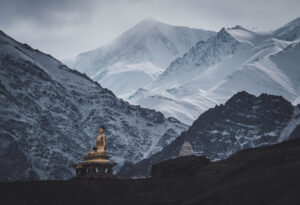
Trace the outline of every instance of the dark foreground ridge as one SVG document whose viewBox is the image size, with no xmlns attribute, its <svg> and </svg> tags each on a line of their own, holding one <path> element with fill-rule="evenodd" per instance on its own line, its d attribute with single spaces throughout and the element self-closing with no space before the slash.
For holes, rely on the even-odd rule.
<svg viewBox="0 0 300 205">
<path fill-rule="evenodd" d="M 296 139 L 268 147 L 264 147 L 240 151 L 225 160 L 219 161 L 214 163 L 208 162 L 201 156 L 198 163 L 202 163 L 203 167 L 197 168 L 195 157 L 190 157 L 178 158 L 178 166 L 174 166 L 174 160 L 161 163 L 158 167 L 165 167 L 172 166 L 179 172 L 173 171 L 173 177 L 166 177 L 162 175 L 157 175 L 157 168 L 153 173 L 155 177 L 147 179 L 123 180 L 119 179 L 109 180 L 86 180 L 52 181 L 10 182 L 6 182 L 0 183 L 1 204 L 101 204 L 195 204 L 265 204 L 297 204 L 300 200 L 300 139 Z M 186 172 L 182 172 L 181 163 L 186 167 L 193 167 L 200 170 L 197 172 L 191 172 L 190 176 Z"/>
</svg>

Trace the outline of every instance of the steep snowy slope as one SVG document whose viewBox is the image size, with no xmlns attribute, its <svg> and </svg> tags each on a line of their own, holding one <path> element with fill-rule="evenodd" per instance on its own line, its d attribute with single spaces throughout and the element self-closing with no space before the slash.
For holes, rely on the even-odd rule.
<svg viewBox="0 0 300 205">
<path fill-rule="evenodd" d="M 202 72 L 210 66 L 215 64 L 235 54 L 247 49 L 250 45 L 244 42 L 240 42 L 233 37 L 227 30 L 223 28 L 216 36 L 211 38 L 206 41 L 200 41 L 186 53 L 183 57 L 179 58 L 172 62 L 165 72 L 161 74 L 158 80 L 158 84 L 161 81 L 167 82 L 167 84 L 170 84 L 170 81 L 176 81 L 183 82 L 187 80 L 192 78 L 194 74 L 198 74 Z"/>
<path fill-rule="evenodd" d="M 298 18 L 290 22 L 278 29 L 274 31 L 273 36 L 274 34 L 274 37 L 282 40 L 291 41 L 300 40 L 300 18 Z"/>
<path fill-rule="evenodd" d="M 162 73 L 169 63 L 186 52 L 197 42 L 201 40 L 206 40 L 214 35 L 215 32 L 198 29 L 192 29 L 187 27 L 173 26 L 159 22 L 153 19 L 146 19 L 124 33 L 111 43 L 95 50 L 80 54 L 77 58 L 73 67 L 78 70 L 87 74 L 95 80 L 101 83 L 101 85 L 110 89 L 120 97 L 125 97 L 155 80 L 158 75 Z M 128 83 L 133 81 L 137 81 L 134 83 Z"/>
<path fill-rule="evenodd" d="M 206 41 L 200 41 L 183 56 L 173 61 L 163 74 L 155 81 L 145 88 L 143 94 L 137 92 L 128 98 L 129 102 L 158 110 L 162 112 L 167 116 L 171 116 L 179 118 L 185 123 L 190 124 L 198 117 L 200 113 L 215 105 L 219 102 L 218 96 L 206 91 L 210 88 L 248 60 L 249 56 L 254 55 L 255 52 L 251 50 L 252 44 L 248 42 L 241 42 L 235 39 L 228 31 L 228 29 L 223 29 L 215 36 Z"/>
<path fill-rule="evenodd" d="M 83 156 L 92 148 L 98 135 L 97 130 L 100 125 L 105 125 L 108 144 L 108 152 L 112 160 L 122 165 L 123 161 L 136 162 L 160 150 L 172 141 L 180 133 L 187 127 L 173 118 L 166 119 L 161 113 L 131 105 L 118 98 L 110 91 L 101 87 L 98 83 L 91 80 L 85 75 L 70 69 L 52 57 L 32 48 L 28 45 L 19 43 L 0 32 L 0 165 L 0 180 L 45 179 L 66 179 L 74 176 L 72 164 L 83 160 Z"/>
<path fill-rule="evenodd" d="M 149 91 L 144 89 L 140 89 L 133 95 L 128 98 L 128 101 L 132 104 L 141 105 L 144 107 L 150 108 L 164 113 L 168 117 L 174 117 L 185 123 L 189 125 L 198 117 L 200 113 L 217 104 L 217 101 L 212 98 L 211 94 L 199 89 L 200 90 L 193 90 L 188 88 L 180 87 L 165 90 L 163 89 L 158 89 L 154 91 Z"/>
<path fill-rule="evenodd" d="M 283 96 L 294 104 L 300 103 L 300 69 L 299 65 L 300 61 L 300 42 L 292 43 L 274 39 L 270 39 L 264 44 L 267 56 L 260 55 L 230 75 L 214 88 L 211 90 L 218 96 L 225 98 L 238 91 L 245 90 L 257 95 L 263 92 L 270 93 Z"/>
<path fill-rule="evenodd" d="M 236 92 L 244 90 L 248 91 L 254 94 L 267 93 L 279 95 L 283 96 L 294 104 L 298 104 L 300 95 L 298 82 L 300 77 L 299 68 L 300 61 L 298 43 L 298 32 L 300 32 L 300 18 L 272 32 L 255 32 L 239 26 L 227 29 L 222 29 L 216 36 L 211 38 L 204 42 L 200 41 L 184 55 L 172 62 L 165 72 L 161 74 L 157 80 L 144 88 L 143 93 L 137 92 L 128 99 L 131 103 L 158 110 L 168 116 L 181 117 L 180 119 L 187 124 L 191 124 L 199 114 L 218 103 L 222 103 Z M 169 108 L 171 102 L 174 104 L 172 109 Z"/>
<path fill-rule="evenodd" d="M 224 105 L 222 104 L 210 109 L 202 114 L 192 125 L 187 132 L 183 132 L 179 137 L 161 151 L 133 165 L 127 164 L 119 173 L 120 176 L 127 177 L 133 177 L 150 176 L 151 165 L 171 158 L 178 157 L 182 146 L 185 140 L 191 143 L 193 151 L 196 155 L 206 156 L 212 160 L 217 160 L 226 158 L 239 150 L 256 147 L 274 144 L 286 140 L 290 139 L 293 132 L 300 123 L 299 106 L 295 107 L 289 102 L 282 97 L 264 94 L 257 97 L 246 92 L 239 92 L 227 101 Z M 298 132 L 297 137 L 300 137 Z"/>
</svg>

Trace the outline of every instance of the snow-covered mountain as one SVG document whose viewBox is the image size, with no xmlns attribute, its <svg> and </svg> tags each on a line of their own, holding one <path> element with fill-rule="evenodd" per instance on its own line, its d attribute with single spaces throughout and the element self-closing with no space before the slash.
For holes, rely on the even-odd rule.
<svg viewBox="0 0 300 205">
<path fill-rule="evenodd" d="M 253 48 L 259 51 L 245 64 L 229 75 L 215 87 L 212 90 L 215 94 L 221 97 L 231 95 L 237 91 L 246 90 L 254 94 L 259 94 L 263 92 L 270 93 L 283 96 L 289 100 L 294 104 L 300 103 L 300 40 L 300 18 L 299 18 L 272 32 L 268 38 L 263 41 L 257 46 Z"/>
<path fill-rule="evenodd" d="M 291 41 L 300 40 L 300 29 L 299 31 L 300 25 L 300 18 L 298 18 L 290 22 L 278 29 L 274 31 L 273 36 L 274 34 L 274 37 L 282 40 Z"/>
<path fill-rule="evenodd" d="M 233 55 L 249 48 L 250 46 L 248 42 L 240 42 L 229 33 L 228 30 L 223 28 L 216 36 L 211 38 L 206 41 L 200 41 L 188 51 L 188 53 L 172 62 L 168 68 L 159 76 L 158 82 L 159 84 L 161 80 L 167 84 L 177 84 L 177 81 L 181 82 L 185 82 L 191 79 L 196 74 L 198 74 L 204 71 L 211 65 L 213 65 L 230 57 Z"/>
<path fill-rule="evenodd" d="M 266 51 L 266 55 L 259 55 L 245 65 L 243 65 L 240 69 L 235 71 L 223 80 L 223 81 L 211 90 L 220 97 L 226 98 L 226 96 L 231 95 L 237 91 L 246 90 L 256 95 L 265 92 L 283 96 L 289 100 L 294 104 L 300 103 L 300 69 L 299 65 L 300 61 L 300 42 L 289 43 L 285 41 L 274 39 L 270 39 L 263 44 L 264 48 L 263 51 Z"/>
<path fill-rule="evenodd" d="M 118 98 L 111 92 L 77 71 L 70 69 L 52 57 L 17 41 L 0 32 L 0 158 L 0 180 L 47 179 L 68 179 L 74 175 L 72 164 L 83 160 L 83 156 L 94 146 L 100 125 L 105 125 L 108 145 L 107 150 L 113 161 L 118 163 L 118 169 L 124 161 L 136 162 L 160 150 L 175 139 L 182 131 L 186 129 L 186 125 L 173 118 L 165 118 L 162 113 L 132 105 Z"/>
<path fill-rule="evenodd" d="M 149 85 L 139 90 L 128 98 L 129 102 L 161 111 L 167 116 L 177 117 L 187 124 L 191 124 L 201 113 L 219 103 L 222 103 L 236 92 L 245 90 L 257 95 L 264 93 L 274 94 L 283 96 L 294 104 L 300 103 L 300 92 L 299 88 L 300 76 L 300 71 L 299 67 L 300 61 L 299 43 L 300 29 L 300 18 L 295 20 L 272 32 L 255 32 L 239 26 L 227 29 L 223 28 L 217 35 L 212 37 L 206 41 L 200 41 L 181 57 L 173 61 L 170 65 L 157 79 Z"/>
<path fill-rule="evenodd" d="M 246 92 L 238 92 L 224 104 L 219 105 L 204 112 L 192 125 L 187 131 L 183 133 L 161 151 L 133 165 L 128 163 L 120 170 L 119 175 L 125 177 L 135 177 L 150 176 L 151 165 L 172 158 L 179 157 L 181 148 L 186 140 L 192 145 L 192 149 L 195 154 L 207 157 L 214 161 L 226 158 L 238 151 L 244 149 L 257 147 L 275 144 L 287 140 L 300 137 L 300 105 L 294 106 L 289 102 L 280 96 L 276 96 L 263 94 L 257 97 Z"/>
<path fill-rule="evenodd" d="M 95 80 L 102 84 L 101 85 L 110 89 L 120 97 L 127 97 L 138 89 L 142 88 L 156 79 L 172 61 L 186 52 L 199 41 L 206 40 L 215 35 L 215 32 L 179 26 L 173 26 L 159 22 L 153 19 L 146 19 L 124 33 L 112 42 L 95 50 L 80 54 L 76 60 L 72 67 L 88 75 Z"/>
</svg>

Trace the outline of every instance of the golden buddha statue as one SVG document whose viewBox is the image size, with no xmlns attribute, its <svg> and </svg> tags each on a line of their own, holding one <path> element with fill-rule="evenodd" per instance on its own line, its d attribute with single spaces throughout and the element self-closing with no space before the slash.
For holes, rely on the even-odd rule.
<svg viewBox="0 0 300 205">
<path fill-rule="evenodd" d="M 96 143 L 96 145 L 84 158 L 85 161 L 74 165 L 75 170 L 77 175 L 73 178 L 76 179 L 99 179 L 112 178 L 116 178 L 116 177 L 113 173 L 113 167 L 117 164 L 115 163 L 110 163 L 109 158 L 109 157 L 106 152 L 106 137 L 104 133 L 104 128 L 102 125 L 99 129 L 100 134 L 97 138 Z"/>
<path fill-rule="evenodd" d="M 95 150 L 91 150 L 93 151 L 101 153 L 106 153 L 106 137 L 104 133 L 104 127 L 100 127 L 99 130 L 100 135 L 97 138 Z"/>
<path fill-rule="evenodd" d="M 106 153 L 106 137 L 104 133 L 104 128 L 102 125 L 99 129 L 100 134 L 97 138 L 96 145 L 87 155 L 85 158 L 85 161 L 88 162 L 100 162 L 109 163 L 109 157 Z"/>
</svg>

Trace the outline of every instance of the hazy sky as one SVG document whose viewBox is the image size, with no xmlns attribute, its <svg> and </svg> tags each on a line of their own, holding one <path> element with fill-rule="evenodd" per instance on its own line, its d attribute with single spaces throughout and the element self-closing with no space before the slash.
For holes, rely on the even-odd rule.
<svg viewBox="0 0 300 205">
<path fill-rule="evenodd" d="M 232 27 L 236 25 L 241 25 L 245 27 L 261 30 L 272 30 L 300 16 L 300 0 L 191 0 L 0 0 L 0 29 L 17 40 L 28 44 L 61 60 L 71 58 L 84 51 L 94 49 L 112 40 L 126 30 L 145 18 L 152 18 L 166 23 L 218 31 L 223 27 Z"/>
</svg>

